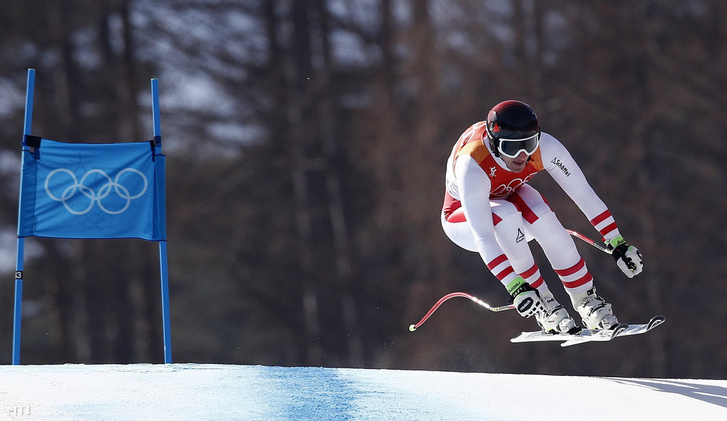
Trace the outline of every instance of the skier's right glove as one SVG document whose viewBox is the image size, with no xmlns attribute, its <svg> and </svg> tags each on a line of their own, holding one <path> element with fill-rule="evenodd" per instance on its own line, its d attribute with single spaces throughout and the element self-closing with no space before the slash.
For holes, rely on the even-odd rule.
<svg viewBox="0 0 727 421">
<path fill-rule="evenodd" d="M 632 278 L 643 270 L 643 261 L 642 256 L 638 249 L 625 241 L 621 235 L 618 236 L 610 240 L 607 247 L 612 251 L 612 255 L 616 261 L 618 266 L 627 277 Z"/>
<path fill-rule="evenodd" d="M 511 297 L 511 302 L 514 304 L 515 308 L 522 317 L 528 318 L 539 312 L 544 311 L 544 306 L 537 290 L 535 289 L 520 276 L 518 276 L 507 287 Z"/>
</svg>

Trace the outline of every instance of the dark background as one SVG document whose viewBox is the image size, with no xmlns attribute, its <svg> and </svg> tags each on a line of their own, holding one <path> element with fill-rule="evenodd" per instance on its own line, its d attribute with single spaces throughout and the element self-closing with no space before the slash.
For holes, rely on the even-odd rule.
<svg viewBox="0 0 727 421">
<path fill-rule="evenodd" d="M 144 140 L 151 137 L 149 78 L 159 77 L 164 145 L 168 158 L 167 197 L 173 361 L 190 362 L 658 377 L 726 378 L 727 348 L 721 326 L 727 318 L 724 211 L 727 112 L 727 4 L 721 0 L 646 1 L 290 0 L 286 1 L 162 0 L 25 0 L 0 4 L 0 247 L 3 265 L 0 281 L 0 362 L 11 362 L 14 257 L 20 147 L 27 67 L 37 68 L 33 134 L 59 140 L 95 142 Z M 444 236 L 439 223 L 446 157 L 459 134 L 501 100 L 516 98 L 530 103 L 538 113 L 542 128 L 565 143 L 617 220 L 625 238 L 644 253 L 645 271 L 631 280 L 622 275 L 611 258 L 579 242 L 600 291 L 623 321 L 640 322 L 655 314 L 666 314 L 667 324 L 649 335 L 564 349 L 554 344 L 509 344 L 509 337 L 537 326 L 512 312 L 494 314 L 460 298 L 446 303 L 416 334 L 408 331 L 440 296 L 455 290 L 468 291 L 496 305 L 504 304 L 508 296 L 477 255 L 458 248 Z M 163 361 L 157 244 L 140 241 L 27 240 L 26 245 L 22 364 L 159 362 Z M 589 222 L 546 174 L 533 180 L 565 225 L 597 239 Z M 557 298 L 567 299 L 536 244 L 531 245 Z"/>
</svg>

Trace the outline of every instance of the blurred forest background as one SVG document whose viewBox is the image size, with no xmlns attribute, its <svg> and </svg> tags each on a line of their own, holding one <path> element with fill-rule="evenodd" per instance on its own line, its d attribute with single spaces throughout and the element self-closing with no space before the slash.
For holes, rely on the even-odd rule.
<svg viewBox="0 0 727 421">
<path fill-rule="evenodd" d="M 91 142 L 146 140 L 152 136 L 149 79 L 159 77 L 163 136 L 167 161 L 167 197 L 173 361 L 219 363 L 657 377 L 727 378 L 727 343 L 720 326 L 727 318 L 727 243 L 724 231 L 727 142 L 727 3 L 721 0 L 551 0 L 25 0 L 0 3 L 0 264 L 0 363 L 10 363 L 20 145 L 27 67 L 37 68 L 33 134 L 57 140 Z M 490 313 L 466 300 L 450 300 L 415 334 L 407 330 L 444 294 L 460 289 L 494 304 L 504 304 L 508 296 L 477 255 L 458 248 L 446 238 L 439 223 L 446 158 L 457 136 L 500 100 L 518 98 L 534 106 L 544 130 L 558 137 L 569 149 L 616 218 L 626 239 L 644 252 L 645 272 L 632 280 L 623 276 L 609 256 L 578 242 L 602 295 L 613 303 L 620 320 L 638 322 L 663 313 L 668 323 L 649 335 L 564 350 L 554 344 L 509 344 L 509 337 L 537 326 L 513 313 Z M 26 244 L 22 364 L 162 362 L 163 358 L 157 245 L 141 241 L 93 241 L 29 239 Z M 566 226 L 597 239 L 597 233 L 549 176 L 543 174 L 534 181 Z M 536 244 L 530 244 L 557 298 L 567 299 Z"/>
</svg>

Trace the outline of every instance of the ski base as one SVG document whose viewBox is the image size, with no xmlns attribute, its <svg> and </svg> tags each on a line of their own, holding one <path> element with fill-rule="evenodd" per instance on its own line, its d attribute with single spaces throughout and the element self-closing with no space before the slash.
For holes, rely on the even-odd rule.
<svg viewBox="0 0 727 421">
<path fill-rule="evenodd" d="M 551 334 L 540 331 L 528 332 L 523 332 L 519 335 L 511 339 L 511 343 L 539 342 L 560 341 L 562 347 L 566 347 L 591 342 L 603 342 L 610 341 L 618 337 L 636 335 L 646 333 L 660 325 L 665 321 L 665 316 L 658 315 L 651 318 L 649 322 L 644 324 L 631 324 L 621 323 L 612 329 L 606 330 L 594 330 L 584 329 L 576 334 Z"/>
</svg>

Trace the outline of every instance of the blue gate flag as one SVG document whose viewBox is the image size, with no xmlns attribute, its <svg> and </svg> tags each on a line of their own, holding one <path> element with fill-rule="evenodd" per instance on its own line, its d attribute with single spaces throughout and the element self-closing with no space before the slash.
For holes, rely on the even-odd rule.
<svg viewBox="0 0 727 421">
<path fill-rule="evenodd" d="M 137 238 L 152 241 L 166 240 L 165 194 L 165 159 L 155 141 L 104 144 L 70 143 L 60 142 L 34 136 L 26 136 L 23 149 L 18 230 L 18 237 L 40 237 L 86 239 Z"/>
</svg>

